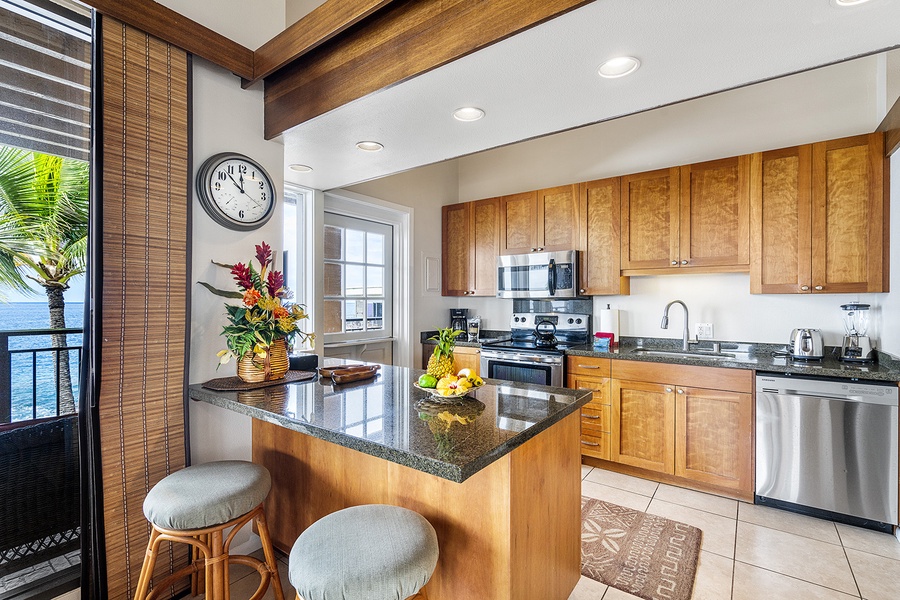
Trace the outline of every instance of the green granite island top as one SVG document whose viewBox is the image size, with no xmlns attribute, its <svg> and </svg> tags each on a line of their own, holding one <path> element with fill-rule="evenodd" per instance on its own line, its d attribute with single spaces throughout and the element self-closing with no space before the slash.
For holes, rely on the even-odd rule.
<svg viewBox="0 0 900 600">
<path fill-rule="evenodd" d="M 590 391 L 490 380 L 464 398 L 445 402 L 437 401 L 427 392 L 412 385 L 424 371 L 383 365 L 376 378 L 342 385 L 333 384 L 330 379 L 317 378 L 310 381 L 272 386 L 250 391 L 213 391 L 196 384 L 189 387 L 190 398 L 218 406 L 456 482 L 461 482 L 579 409 L 591 399 Z"/>
</svg>

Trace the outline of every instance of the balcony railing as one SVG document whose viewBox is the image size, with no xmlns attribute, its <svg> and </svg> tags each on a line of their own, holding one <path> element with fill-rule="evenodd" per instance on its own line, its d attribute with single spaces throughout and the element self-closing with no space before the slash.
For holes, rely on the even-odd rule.
<svg viewBox="0 0 900 600">
<path fill-rule="evenodd" d="M 56 334 L 73 335 L 82 334 L 82 328 L 47 329 L 0 331 L 0 424 L 59 415 L 60 411 L 61 384 L 60 377 L 60 356 L 67 352 L 70 360 L 70 380 L 75 388 L 78 383 L 82 353 L 81 344 L 59 346 L 47 345 L 39 347 L 11 348 L 10 339 L 45 337 Z M 52 369 L 52 381 L 48 382 L 47 368 Z M 48 405 L 55 408 L 48 410 Z M 47 393 L 52 390 L 53 396 Z"/>
</svg>

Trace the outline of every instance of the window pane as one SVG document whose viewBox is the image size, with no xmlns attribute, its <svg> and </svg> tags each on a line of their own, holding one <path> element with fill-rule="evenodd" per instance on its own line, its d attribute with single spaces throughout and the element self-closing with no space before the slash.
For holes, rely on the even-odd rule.
<svg viewBox="0 0 900 600">
<path fill-rule="evenodd" d="M 384 305 L 383 301 L 368 301 L 366 311 L 367 329 L 372 330 L 380 330 L 384 328 L 383 313 L 384 309 Z"/>
<path fill-rule="evenodd" d="M 324 323 L 325 333 L 341 333 L 343 330 L 343 325 L 341 315 L 341 300 L 326 300 L 324 303 Z"/>
<path fill-rule="evenodd" d="M 364 330 L 363 319 L 363 312 L 365 305 L 364 301 L 360 300 L 346 300 L 344 316 L 345 320 L 345 331 L 360 331 Z"/>
<path fill-rule="evenodd" d="M 384 296 L 384 286 L 383 282 L 384 278 L 384 267 L 367 267 L 367 278 L 366 283 L 368 296 Z"/>
<path fill-rule="evenodd" d="M 325 225 L 324 230 L 324 255 L 326 259 L 338 260 L 342 260 L 342 229 L 334 226 Z"/>
<path fill-rule="evenodd" d="M 342 266 L 339 264 L 326 262 L 324 266 L 324 296 L 342 296 Z"/>
<path fill-rule="evenodd" d="M 365 232 L 351 229 L 346 229 L 346 261 L 351 262 L 365 262 Z"/>
<path fill-rule="evenodd" d="M 350 297 L 359 297 L 364 296 L 364 291 L 365 267 L 360 265 L 345 265 L 346 281 L 345 296 Z"/>
<path fill-rule="evenodd" d="M 384 265 L 384 235 L 369 232 L 367 235 L 367 262 L 371 264 Z"/>
</svg>

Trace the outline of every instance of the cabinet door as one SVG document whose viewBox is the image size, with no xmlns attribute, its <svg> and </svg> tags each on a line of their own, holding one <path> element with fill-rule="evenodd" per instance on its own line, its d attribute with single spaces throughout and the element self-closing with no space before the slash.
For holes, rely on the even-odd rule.
<svg viewBox="0 0 900 600">
<path fill-rule="evenodd" d="M 678 265 L 679 240 L 680 176 L 678 167 L 622 177 L 620 194 L 621 198 L 622 239 L 621 259 L 623 270 L 632 270 L 670 268 Z"/>
<path fill-rule="evenodd" d="M 630 292 L 629 278 L 621 276 L 621 218 L 619 178 L 609 178 L 580 184 L 580 213 L 583 221 L 581 235 L 581 294 L 594 295 L 609 294 L 613 295 L 626 294 Z"/>
<path fill-rule="evenodd" d="M 612 380 L 611 444 L 610 459 L 625 464 L 669 474 L 674 473 L 675 397 L 674 386 L 621 380 Z"/>
<path fill-rule="evenodd" d="M 556 251 L 577 249 L 580 229 L 578 185 L 567 185 L 538 191 L 537 198 L 538 221 L 537 226 L 538 235 L 536 241 L 539 251 Z"/>
<path fill-rule="evenodd" d="M 749 494 L 753 493 L 751 462 L 752 434 L 752 398 L 751 394 L 683 387 L 678 387 L 676 395 L 676 432 L 675 475 Z"/>
<path fill-rule="evenodd" d="M 882 132 L 812 144 L 812 281 L 814 293 L 852 293 L 885 291 L 884 264 L 885 237 L 884 138 Z"/>
<path fill-rule="evenodd" d="M 501 197 L 501 244 L 500 253 L 505 254 L 523 254 L 537 251 L 537 230 L 538 216 L 536 191 Z"/>
<path fill-rule="evenodd" d="M 499 253 L 500 233 L 500 198 L 493 198 L 470 203 L 471 207 L 472 243 L 472 254 L 470 264 L 470 270 L 473 287 L 468 295 L 481 296 L 496 296 L 497 276 L 497 257 Z"/>
<path fill-rule="evenodd" d="M 749 184 L 750 156 L 746 155 L 690 165 L 681 167 L 681 206 L 679 248 L 679 265 L 683 267 L 749 267 Z"/>
<path fill-rule="evenodd" d="M 810 186 L 811 166 L 811 146 L 806 145 L 754 154 L 751 159 L 751 293 L 809 293 L 811 289 L 811 190 Z"/>
<path fill-rule="evenodd" d="M 464 346 L 456 346 L 454 349 L 454 354 L 455 374 L 464 368 L 468 368 L 475 374 L 480 376 L 480 348 Z"/>
<path fill-rule="evenodd" d="M 462 296 L 472 289 L 471 276 L 471 245 L 472 239 L 470 221 L 470 207 L 469 202 L 442 206 L 442 296 Z"/>
</svg>

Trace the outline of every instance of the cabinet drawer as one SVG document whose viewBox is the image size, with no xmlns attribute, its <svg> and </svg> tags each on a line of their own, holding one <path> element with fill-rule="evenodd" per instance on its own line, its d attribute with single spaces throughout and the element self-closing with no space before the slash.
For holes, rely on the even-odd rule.
<svg viewBox="0 0 900 600">
<path fill-rule="evenodd" d="M 583 375 L 593 377 L 609 377 L 610 373 L 610 365 L 611 359 L 605 358 L 601 358 L 574 356 L 569 356 L 567 359 L 567 373 L 571 375 Z"/>
<path fill-rule="evenodd" d="M 581 435 L 581 449 L 582 455 L 608 460 L 609 458 L 609 435 L 605 433 L 590 434 L 583 431 Z"/>
<path fill-rule="evenodd" d="M 606 405 L 602 405 L 595 407 L 589 404 L 581 408 L 582 428 L 583 431 L 590 430 L 599 432 L 608 433 L 610 430 L 610 407 Z"/>
</svg>

